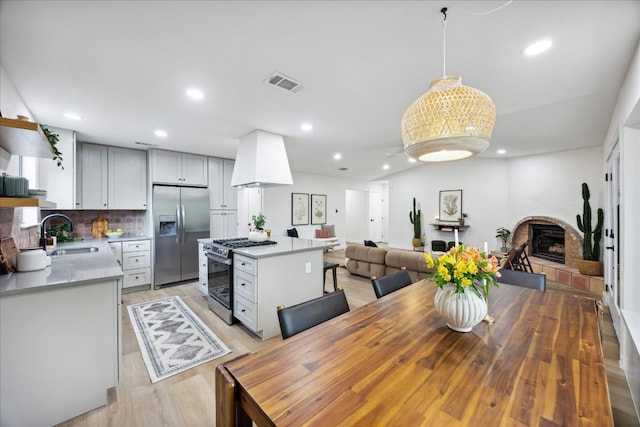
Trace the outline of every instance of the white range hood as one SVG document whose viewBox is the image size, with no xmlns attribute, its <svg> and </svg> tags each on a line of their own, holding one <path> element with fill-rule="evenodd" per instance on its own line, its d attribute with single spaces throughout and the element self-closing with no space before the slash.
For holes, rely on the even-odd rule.
<svg viewBox="0 0 640 427">
<path fill-rule="evenodd" d="M 293 183 L 287 156 L 282 136 L 257 130 L 241 138 L 236 157 L 231 183 L 232 187 L 270 187 L 286 185 L 292 185 Z"/>
</svg>

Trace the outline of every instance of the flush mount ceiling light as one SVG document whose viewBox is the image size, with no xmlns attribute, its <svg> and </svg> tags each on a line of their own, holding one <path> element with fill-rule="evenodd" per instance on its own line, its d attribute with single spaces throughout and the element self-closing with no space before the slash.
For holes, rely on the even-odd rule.
<svg viewBox="0 0 640 427">
<path fill-rule="evenodd" d="M 402 137 L 405 151 L 409 157 L 425 162 L 449 161 L 462 159 L 474 156 L 488 148 L 495 121 L 496 111 L 492 100 L 483 92 L 461 84 L 461 77 L 446 75 L 445 60 L 446 45 L 445 41 L 446 31 L 446 17 L 447 7 L 440 9 L 443 16 L 443 77 L 432 82 L 429 91 L 413 103 L 404 113 L 401 124 Z"/>
<path fill-rule="evenodd" d="M 303 123 L 300 127 L 302 131 L 308 132 L 312 130 L 313 128 L 313 126 L 309 123 Z"/>
<path fill-rule="evenodd" d="M 537 42 L 530 45 L 524 50 L 524 54 L 530 56 L 537 55 L 544 52 L 550 48 L 552 44 L 553 43 L 549 40 L 544 40 Z"/>
<path fill-rule="evenodd" d="M 158 137 L 162 138 L 167 137 L 168 133 L 165 130 L 159 129 L 155 131 L 154 130 L 154 134 Z"/>
<path fill-rule="evenodd" d="M 187 96 L 194 100 L 201 100 L 205 97 L 204 96 L 203 92 L 198 89 L 194 88 L 188 88 L 186 92 Z"/>
</svg>

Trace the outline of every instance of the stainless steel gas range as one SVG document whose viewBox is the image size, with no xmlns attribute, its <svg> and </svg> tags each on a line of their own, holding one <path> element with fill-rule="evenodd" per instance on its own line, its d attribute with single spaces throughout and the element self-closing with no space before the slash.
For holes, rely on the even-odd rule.
<svg viewBox="0 0 640 427">
<path fill-rule="evenodd" d="M 247 238 L 230 238 L 226 239 L 215 239 L 210 242 L 204 244 L 204 251 L 209 261 L 208 266 L 208 307 L 227 323 L 231 325 L 234 321 L 233 312 L 233 307 L 234 303 L 233 298 L 233 250 L 236 249 L 256 246 L 273 245 L 278 243 L 272 240 L 268 240 L 261 242 L 255 242 L 251 241 Z"/>
</svg>

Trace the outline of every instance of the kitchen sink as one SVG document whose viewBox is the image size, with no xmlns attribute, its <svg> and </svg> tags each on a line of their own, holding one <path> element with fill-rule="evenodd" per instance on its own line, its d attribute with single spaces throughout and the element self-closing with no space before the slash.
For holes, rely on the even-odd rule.
<svg viewBox="0 0 640 427">
<path fill-rule="evenodd" d="M 100 248 L 92 246 L 93 247 L 81 247 L 65 249 L 58 249 L 51 252 L 51 256 L 69 255 L 76 254 L 80 254 L 98 252 Z"/>
</svg>

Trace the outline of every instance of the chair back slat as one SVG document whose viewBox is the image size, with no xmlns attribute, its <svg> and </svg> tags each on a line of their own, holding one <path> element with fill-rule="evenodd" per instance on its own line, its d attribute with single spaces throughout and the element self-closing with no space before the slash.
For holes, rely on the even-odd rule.
<svg viewBox="0 0 640 427">
<path fill-rule="evenodd" d="M 546 274 L 533 273 L 517 270 L 506 269 L 502 268 L 499 272 L 501 276 L 496 279 L 498 283 L 501 283 L 546 291 Z"/>
</svg>

